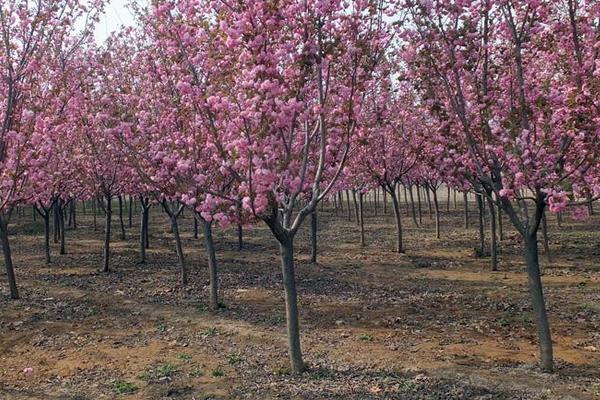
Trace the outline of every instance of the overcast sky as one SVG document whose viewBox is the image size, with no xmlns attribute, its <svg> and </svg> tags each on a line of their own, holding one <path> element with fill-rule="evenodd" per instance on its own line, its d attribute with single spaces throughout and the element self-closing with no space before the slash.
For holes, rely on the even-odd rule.
<svg viewBox="0 0 600 400">
<path fill-rule="evenodd" d="M 97 42 L 101 43 L 113 32 L 123 25 L 130 26 L 134 24 L 134 19 L 131 13 L 126 6 L 128 0 L 110 0 L 106 6 L 105 13 L 100 20 L 95 30 L 95 37 Z"/>
</svg>

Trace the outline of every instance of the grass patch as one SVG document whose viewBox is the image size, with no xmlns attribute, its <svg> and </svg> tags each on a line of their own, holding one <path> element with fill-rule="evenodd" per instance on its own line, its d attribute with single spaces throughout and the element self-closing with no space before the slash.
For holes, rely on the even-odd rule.
<svg viewBox="0 0 600 400">
<path fill-rule="evenodd" d="M 237 353 L 230 353 L 227 358 L 227 360 L 230 365 L 234 365 L 239 364 L 242 360 L 241 354 L 236 352 Z"/>
<path fill-rule="evenodd" d="M 201 336 L 206 338 L 207 337 L 211 337 L 217 335 L 218 331 L 217 328 L 213 327 L 210 327 L 201 332 Z"/>
<path fill-rule="evenodd" d="M 152 381 L 163 380 L 170 378 L 179 372 L 179 369 L 174 364 L 168 363 L 162 363 L 147 370 L 140 374 L 139 378 L 143 380 L 148 382 Z"/>
<path fill-rule="evenodd" d="M 225 375 L 225 371 L 220 367 L 218 367 L 210 372 L 213 377 L 222 377 Z"/>
<path fill-rule="evenodd" d="M 373 337 L 371 334 L 367 333 L 362 333 L 364 334 L 360 334 L 358 337 L 359 340 L 364 341 L 372 342 L 374 338 Z"/>
<path fill-rule="evenodd" d="M 119 395 L 124 395 L 131 394 L 135 392 L 139 389 L 135 384 L 125 381 L 121 380 L 118 380 L 113 383 L 113 392 Z"/>
</svg>

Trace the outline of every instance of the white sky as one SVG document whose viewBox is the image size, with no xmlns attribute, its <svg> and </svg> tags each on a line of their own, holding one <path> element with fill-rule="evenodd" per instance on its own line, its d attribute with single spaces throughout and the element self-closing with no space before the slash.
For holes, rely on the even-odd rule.
<svg viewBox="0 0 600 400">
<path fill-rule="evenodd" d="M 111 33 L 117 30 L 122 26 L 130 26 L 134 24 L 134 18 L 130 11 L 125 7 L 129 0 L 109 0 L 105 8 L 105 13 L 101 18 L 96 27 L 94 35 L 98 43 L 102 43 Z"/>
</svg>

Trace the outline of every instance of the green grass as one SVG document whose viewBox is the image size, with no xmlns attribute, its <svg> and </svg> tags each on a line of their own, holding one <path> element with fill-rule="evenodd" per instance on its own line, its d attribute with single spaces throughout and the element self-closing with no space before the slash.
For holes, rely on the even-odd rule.
<svg viewBox="0 0 600 400">
<path fill-rule="evenodd" d="M 210 372 L 213 377 L 223 377 L 225 374 L 224 370 L 220 367 L 217 367 L 217 368 Z"/>
<path fill-rule="evenodd" d="M 370 342 L 374 339 L 372 335 L 368 333 L 363 333 L 358 336 L 359 340 L 363 341 L 367 341 Z"/>
<path fill-rule="evenodd" d="M 163 363 L 153 367 L 144 372 L 140 374 L 139 378 L 145 381 L 150 381 L 163 379 L 172 377 L 180 371 L 174 364 L 168 363 Z"/>
<path fill-rule="evenodd" d="M 177 358 L 183 361 L 190 361 L 192 358 L 192 356 L 186 353 L 179 353 L 177 356 Z"/>
<path fill-rule="evenodd" d="M 113 383 L 113 390 L 116 394 L 120 395 L 124 395 L 131 394 L 135 392 L 139 389 L 135 384 L 125 381 L 121 380 L 118 380 Z"/>
<path fill-rule="evenodd" d="M 201 332 L 201 336 L 206 337 L 210 337 L 215 336 L 218 332 L 217 328 L 213 327 L 210 327 Z"/>
<path fill-rule="evenodd" d="M 241 354 L 239 353 L 230 353 L 227 358 L 227 360 L 230 365 L 234 365 L 239 364 L 242 360 Z"/>
</svg>

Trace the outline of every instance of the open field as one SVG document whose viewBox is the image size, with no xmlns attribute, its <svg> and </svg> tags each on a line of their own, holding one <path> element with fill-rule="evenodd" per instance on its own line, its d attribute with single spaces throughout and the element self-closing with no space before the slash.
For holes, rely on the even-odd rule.
<svg viewBox="0 0 600 400">
<path fill-rule="evenodd" d="M 192 238 L 190 214 L 180 221 L 191 284 L 183 288 L 179 282 L 177 260 L 168 227 L 168 219 L 155 207 L 151 211 L 149 263 L 137 265 L 137 215 L 125 242 L 114 236 L 111 274 L 98 273 L 102 258 L 102 232 L 91 229 L 91 217 L 78 214 L 80 227 L 67 231 L 67 254 L 61 257 L 53 246 L 53 263 L 47 267 L 43 261 L 43 227 L 27 218 L 12 218 L 12 241 L 21 300 L 9 300 L 4 280 L 0 307 L 0 399 L 400 399 L 600 399 L 600 236 L 598 215 L 585 222 L 565 221 L 560 230 L 553 215 L 549 221 L 553 261 L 548 264 L 542 253 L 543 276 L 555 347 L 556 373 L 542 374 L 535 366 L 538 350 L 517 235 L 508 230 L 500 246 L 500 272 L 489 272 L 488 259 L 475 258 L 473 250 L 477 243 L 476 220 L 468 231 L 463 228 L 460 210 L 442 211 L 442 240 L 435 240 L 432 221 L 424 214 L 422 228 L 415 228 L 409 218 L 404 217 L 406 255 L 393 254 L 394 226 L 392 215 L 376 216 L 368 204 L 365 213 L 367 247 L 360 247 L 356 224 L 328 210 L 321 212 L 318 264 L 308 263 L 308 232 L 302 231 L 296 241 L 302 344 L 309 371 L 300 377 L 290 376 L 285 331 L 285 314 L 277 245 L 263 225 L 245 231 L 245 249 L 238 252 L 235 231 L 215 229 L 223 307 L 216 315 L 206 311 L 208 275 L 203 242 Z"/>
</svg>

